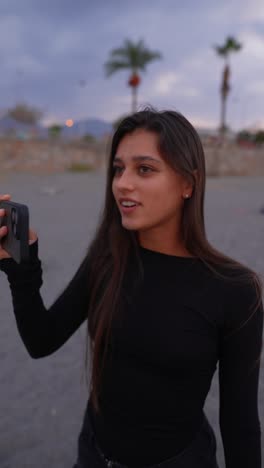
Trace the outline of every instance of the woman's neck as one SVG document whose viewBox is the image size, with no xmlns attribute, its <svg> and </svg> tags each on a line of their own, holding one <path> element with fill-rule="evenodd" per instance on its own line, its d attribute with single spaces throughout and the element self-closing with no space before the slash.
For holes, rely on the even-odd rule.
<svg viewBox="0 0 264 468">
<path fill-rule="evenodd" d="M 178 241 L 176 244 L 174 240 L 170 242 L 169 241 L 165 239 L 165 240 L 161 242 L 160 238 L 157 239 L 153 238 L 152 239 L 144 237 L 139 235 L 138 238 L 139 244 L 144 248 L 162 253 L 169 255 L 179 256 L 186 257 L 191 257 L 193 256 L 184 245 L 183 242 Z"/>
</svg>

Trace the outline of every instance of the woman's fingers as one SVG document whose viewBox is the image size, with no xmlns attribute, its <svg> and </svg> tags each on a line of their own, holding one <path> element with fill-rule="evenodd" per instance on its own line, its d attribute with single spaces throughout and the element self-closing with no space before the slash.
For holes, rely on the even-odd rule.
<svg viewBox="0 0 264 468">
<path fill-rule="evenodd" d="M 3 228 L 5 228 L 5 226 L 2 226 L 2 219 L 5 215 L 5 210 L 1 208 L 0 211 L 0 229 L 1 233 L 4 233 Z"/>
<path fill-rule="evenodd" d="M 7 233 L 7 226 L 1 226 L 2 222 L 2 219 L 5 215 L 5 209 L 1 208 L 0 211 L 0 245 L 1 243 L 1 238 L 5 236 Z M 1 198 L 0 196 L 0 200 L 1 202 Z M 0 247 L 1 249 L 1 244 Z"/>
<path fill-rule="evenodd" d="M 7 251 L 2 248 L 1 243 L 3 237 L 7 234 L 8 230 L 6 226 L 4 226 L 0 228 L 0 260 L 6 258 L 10 258 L 10 256 L 7 252 Z"/>
<path fill-rule="evenodd" d="M 3 258 L 7 258 L 11 256 L 1 247 L 1 239 L 7 234 L 8 230 L 7 226 L 2 226 L 0 229 L 0 259 Z M 38 236 L 36 232 L 30 228 L 29 229 L 29 243 L 30 245 L 35 242 L 38 238 Z M 11 199 L 11 195 L 9 194 L 0 194 L 0 202 L 3 201 L 9 200 Z M 0 209 L 0 225 L 1 227 L 1 220 L 5 215 L 5 211 L 4 209 Z"/>
<path fill-rule="evenodd" d="M 6 258 L 10 258 L 10 255 L 2 248 L 1 243 L 3 237 L 7 235 L 8 229 L 5 225 L 0 228 L 0 260 Z M 9 194 L 0 194 L 0 202 L 3 201 L 7 201 L 11 199 L 11 195 Z M 1 220 L 5 215 L 5 211 L 2 207 L 2 209 L 0 209 L 0 227 L 1 225 Z"/>
<path fill-rule="evenodd" d="M 4 201 L 5 200 L 9 200 L 11 197 L 11 195 L 9 194 L 0 194 L 0 201 L 3 200 Z"/>
<path fill-rule="evenodd" d="M 30 245 L 35 242 L 38 238 L 37 233 L 30 228 L 29 229 L 29 243 Z"/>
<path fill-rule="evenodd" d="M 9 194 L 0 194 L 0 202 L 2 201 L 6 201 L 11 199 L 11 195 Z M 1 218 L 5 216 L 5 211 L 2 207 L 2 209 L 0 209 L 0 227 L 1 225 Z M 6 235 L 6 232 L 5 233 Z"/>
<path fill-rule="evenodd" d="M 1 248 L 1 241 L 4 236 L 6 236 L 7 232 L 7 228 L 8 227 L 4 226 L 0 228 L 0 250 Z"/>
</svg>

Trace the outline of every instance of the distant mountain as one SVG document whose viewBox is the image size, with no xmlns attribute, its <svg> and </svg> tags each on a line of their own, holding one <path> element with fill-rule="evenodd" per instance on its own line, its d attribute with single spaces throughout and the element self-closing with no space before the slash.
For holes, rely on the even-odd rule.
<svg viewBox="0 0 264 468">
<path fill-rule="evenodd" d="M 79 138 L 89 134 L 97 138 L 102 138 L 103 136 L 112 132 L 113 128 L 111 123 L 98 119 L 85 119 L 87 120 L 75 121 L 73 127 L 68 127 L 64 125 L 61 133 L 62 137 L 69 138 Z M 3 116 L 5 117 L 0 118 L 0 135 L 6 135 L 15 134 L 16 136 L 27 137 L 36 135 L 42 138 L 48 138 L 48 128 L 40 124 L 32 125 L 26 124 L 19 122 L 8 116 Z"/>
<path fill-rule="evenodd" d="M 76 121 L 72 127 L 64 126 L 62 132 L 62 136 L 71 137 L 81 137 L 85 135 L 89 134 L 97 138 L 101 138 L 105 135 L 111 133 L 113 130 L 112 124 L 108 122 L 102 120 L 96 119 L 85 119 L 87 120 Z"/>
</svg>

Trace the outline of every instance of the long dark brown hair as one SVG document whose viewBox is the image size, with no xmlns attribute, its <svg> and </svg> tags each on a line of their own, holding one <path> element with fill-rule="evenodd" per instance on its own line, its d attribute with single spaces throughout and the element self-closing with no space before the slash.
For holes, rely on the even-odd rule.
<svg viewBox="0 0 264 468">
<path fill-rule="evenodd" d="M 127 117 L 121 122 L 113 136 L 107 172 L 107 180 L 104 206 L 96 232 L 87 252 L 86 258 L 89 263 L 89 277 L 88 286 L 90 293 L 88 316 L 88 341 L 92 358 L 90 386 L 92 403 L 95 409 L 99 411 L 99 399 L 100 381 L 111 330 L 111 325 L 114 315 L 121 306 L 122 298 L 122 286 L 130 254 L 137 261 L 139 276 L 142 279 L 142 266 L 140 260 L 137 237 L 135 232 L 124 229 L 121 223 L 121 217 L 112 192 L 113 162 L 119 144 L 124 136 L 133 132 L 138 129 L 143 129 L 155 133 L 158 137 L 158 148 L 161 156 L 169 166 L 179 172 L 192 183 L 193 187 L 192 197 L 184 203 L 182 218 L 182 233 L 185 246 L 190 253 L 201 260 L 215 274 L 232 281 L 249 282 L 255 286 L 256 294 L 255 312 L 261 302 L 262 288 L 260 279 L 254 271 L 218 251 L 208 242 L 205 229 L 204 212 L 205 178 L 206 179 L 204 151 L 199 137 L 196 131 L 186 118 L 181 114 L 172 110 L 158 111 L 152 108 L 148 108 Z"/>
</svg>

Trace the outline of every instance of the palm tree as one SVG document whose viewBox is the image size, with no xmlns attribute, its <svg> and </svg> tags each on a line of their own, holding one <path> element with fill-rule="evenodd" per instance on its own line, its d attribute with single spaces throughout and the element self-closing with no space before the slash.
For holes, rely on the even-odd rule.
<svg viewBox="0 0 264 468">
<path fill-rule="evenodd" d="M 127 84 L 131 87 L 132 93 L 132 112 L 135 112 L 137 108 L 137 95 L 138 87 L 141 81 L 139 73 L 145 71 L 146 65 L 153 61 L 162 57 L 158 51 L 152 51 L 147 48 L 142 40 L 133 43 L 130 39 L 126 39 L 121 47 L 114 49 L 110 52 L 110 58 L 104 65 L 106 73 L 108 77 L 114 73 L 124 69 L 129 69 L 131 73 Z"/>
<path fill-rule="evenodd" d="M 214 46 L 216 53 L 220 56 L 224 58 L 225 62 L 224 68 L 222 74 L 222 79 L 220 91 L 221 95 L 221 106 L 220 127 L 220 132 L 224 135 L 226 128 L 226 105 L 227 97 L 230 91 L 230 72 L 229 55 L 234 52 L 238 52 L 242 48 L 242 44 L 237 41 L 234 37 L 228 36 L 223 46 Z"/>
</svg>

